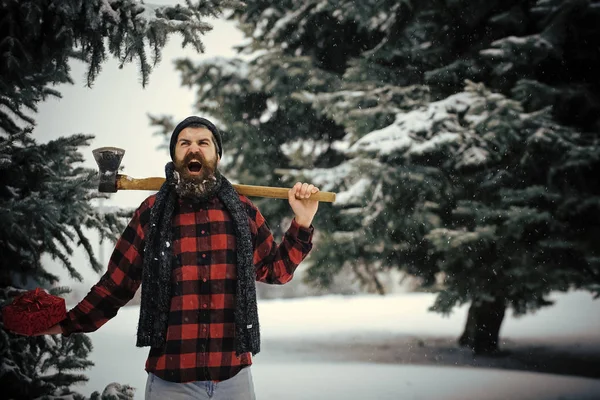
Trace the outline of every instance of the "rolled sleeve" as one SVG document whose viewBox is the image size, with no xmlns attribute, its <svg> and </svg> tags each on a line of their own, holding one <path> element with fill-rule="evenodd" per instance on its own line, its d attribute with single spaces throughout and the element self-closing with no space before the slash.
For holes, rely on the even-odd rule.
<svg viewBox="0 0 600 400">
<path fill-rule="evenodd" d="M 300 226 L 294 218 L 292 221 L 287 233 L 291 238 L 300 242 L 308 244 L 312 243 L 313 236 L 314 232 L 314 226 L 311 224 L 309 228 Z"/>
</svg>

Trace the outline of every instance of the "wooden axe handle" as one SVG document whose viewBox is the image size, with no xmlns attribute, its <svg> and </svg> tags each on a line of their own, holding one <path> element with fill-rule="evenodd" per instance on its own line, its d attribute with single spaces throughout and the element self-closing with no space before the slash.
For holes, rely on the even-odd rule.
<svg viewBox="0 0 600 400">
<path fill-rule="evenodd" d="M 156 177 L 146 178 L 140 179 L 132 178 L 126 175 L 117 175 L 117 190 L 145 190 L 158 191 L 164 182 L 166 178 Z M 272 187 L 264 186 L 259 186 L 236 184 L 232 184 L 238 193 L 250 197 L 261 197 L 281 199 L 288 199 L 288 194 L 289 188 Z M 310 198 L 322 202 L 335 202 L 336 193 L 331 192 L 318 192 Z"/>
</svg>

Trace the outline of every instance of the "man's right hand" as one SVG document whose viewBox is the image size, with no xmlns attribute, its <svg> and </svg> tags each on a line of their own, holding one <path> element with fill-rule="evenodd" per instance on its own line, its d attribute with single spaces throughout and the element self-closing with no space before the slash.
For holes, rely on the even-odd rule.
<svg viewBox="0 0 600 400">
<path fill-rule="evenodd" d="M 38 333 L 32 336 L 52 335 L 61 334 L 63 333 L 62 327 L 59 325 L 61 324 L 56 324 L 45 331 Z"/>
<path fill-rule="evenodd" d="M 44 331 L 31 335 L 24 335 L 19 333 L 13 332 L 13 333 L 24 336 L 28 336 L 33 337 L 37 336 L 50 335 L 62 334 L 63 332 L 62 327 L 59 325 L 61 324 L 57 324 Z"/>
</svg>

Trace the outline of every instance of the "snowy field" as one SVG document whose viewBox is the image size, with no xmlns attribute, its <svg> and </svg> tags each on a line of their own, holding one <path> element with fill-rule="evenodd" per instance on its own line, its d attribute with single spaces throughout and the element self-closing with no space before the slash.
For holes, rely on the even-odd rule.
<svg viewBox="0 0 600 400">
<path fill-rule="evenodd" d="M 267 400 L 284 398 L 288 400 L 313 399 L 457 399 L 469 400 L 506 399 L 565 400 L 600 399 L 600 379 L 537 373 L 502 369 L 427 365 L 401 365 L 388 363 L 345 361 L 343 356 L 332 357 L 320 348 L 297 351 L 308 343 L 330 344 L 349 353 L 359 350 L 352 345 L 357 339 L 378 341 L 397 335 L 416 337 L 458 337 L 466 319 L 467 307 L 461 307 L 448 317 L 426 311 L 435 297 L 430 294 L 400 294 L 387 296 L 330 296 L 313 298 L 260 301 L 259 306 L 263 339 L 262 352 L 254 358 L 253 372 L 257 398 Z M 143 399 L 146 376 L 144 365 L 148 350 L 134 347 L 139 308 L 126 307 L 99 331 L 91 334 L 94 346 L 91 360 L 96 364 L 87 374 L 90 379 L 87 385 L 77 390 L 88 395 L 114 381 L 137 387 L 136 399 Z M 507 315 L 501 331 L 502 340 L 562 339 L 574 343 L 598 343 L 600 339 L 600 300 L 594 301 L 588 293 L 555 294 L 556 305 L 520 319 Z"/>
</svg>

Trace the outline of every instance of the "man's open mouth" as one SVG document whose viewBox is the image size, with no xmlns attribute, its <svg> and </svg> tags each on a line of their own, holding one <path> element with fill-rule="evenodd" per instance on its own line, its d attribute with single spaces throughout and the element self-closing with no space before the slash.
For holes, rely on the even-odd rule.
<svg viewBox="0 0 600 400">
<path fill-rule="evenodd" d="M 189 162 L 187 167 L 190 173 L 199 173 L 202 168 L 202 164 L 199 161 L 193 160 Z"/>
</svg>

